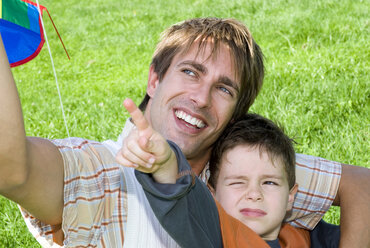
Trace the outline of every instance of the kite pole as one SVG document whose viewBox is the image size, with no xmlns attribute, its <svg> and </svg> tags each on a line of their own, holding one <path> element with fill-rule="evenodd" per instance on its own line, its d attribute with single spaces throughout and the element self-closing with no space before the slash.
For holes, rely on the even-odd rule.
<svg viewBox="0 0 370 248">
<path fill-rule="evenodd" d="M 60 103 L 63 117 L 64 123 L 71 149 L 72 149 L 74 161 L 75 161 L 75 165 L 78 166 L 78 162 L 71 139 L 67 122 L 64 109 L 63 104 L 62 98 L 59 85 L 55 68 L 52 55 L 47 36 L 43 21 L 42 15 L 40 15 L 41 23 L 45 38 L 50 57 L 54 75 L 55 80 L 59 98 Z M 94 219 L 90 208 L 88 208 L 91 224 L 94 224 Z M 65 48 L 63 43 L 59 35 L 58 30 L 57 32 L 59 37 L 67 54 L 68 58 L 69 58 L 68 52 Z M 36 0 L 37 6 L 39 13 L 41 13 L 40 7 L 38 0 Z M 88 195 L 84 186 L 82 189 L 83 190 L 85 195 L 87 196 Z M 115 233 L 114 231 L 115 242 L 117 242 L 117 238 Z M 79 178 L 82 180 L 82 177 L 80 172 Z M 56 29 L 54 23 L 53 24 L 53 25 L 56 31 Z M 49 13 L 48 13 L 51 20 L 53 22 L 51 18 Z"/>
<path fill-rule="evenodd" d="M 41 13 L 40 6 L 38 0 L 36 0 L 38 10 L 40 14 L 40 18 L 43 31 L 45 38 L 45 39 L 49 53 L 52 67 L 55 80 L 60 104 L 63 117 L 64 123 L 66 130 L 70 143 L 71 147 L 72 146 L 71 139 L 68 126 L 66 120 L 66 118 L 60 90 L 56 72 L 54 64 L 53 58 L 49 44 L 46 31 L 44 26 L 43 19 Z"/>
<path fill-rule="evenodd" d="M 64 123 L 71 149 L 72 149 L 74 161 L 77 167 L 78 163 L 77 157 L 75 153 L 71 139 L 67 122 L 64 109 L 62 98 L 58 81 L 56 72 L 52 55 L 47 36 L 43 21 L 42 15 L 40 15 L 41 23 L 43 30 L 45 38 L 45 39 L 49 53 L 52 66 L 55 80 L 57 89 L 62 112 Z M 88 210 L 90 213 L 89 215 L 91 219 L 91 223 L 93 224 L 93 216 L 91 213 L 91 211 L 89 207 Z M 41 14 L 40 7 L 38 0 L 36 0 L 38 10 Z M 82 188 L 84 192 L 86 196 L 88 194 L 87 193 L 84 187 L 82 187 Z M 81 172 L 80 174 L 80 180 L 82 179 Z"/>
</svg>

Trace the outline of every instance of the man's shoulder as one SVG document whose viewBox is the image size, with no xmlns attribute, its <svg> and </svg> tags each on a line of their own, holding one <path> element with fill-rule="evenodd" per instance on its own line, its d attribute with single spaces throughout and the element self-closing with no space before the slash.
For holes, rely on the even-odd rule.
<svg viewBox="0 0 370 248">
<path fill-rule="evenodd" d="M 79 149 L 84 148 L 84 146 L 99 146 L 103 144 L 100 142 L 87 139 L 78 137 L 68 137 L 70 138 L 58 139 L 54 139 L 50 140 L 52 143 L 60 149 L 66 148 Z"/>
<path fill-rule="evenodd" d="M 78 174 L 89 173 L 95 173 L 98 171 L 109 168 L 111 169 L 114 168 L 117 170 L 120 168 L 116 162 L 114 152 L 109 145 L 106 145 L 107 141 L 103 142 L 94 141 L 82 138 L 73 137 L 73 138 L 60 139 L 50 140 L 59 150 L 63 158 L 65 167 L 65 173 L 67 169 L 72 171 L 79 170 Z"/>
</svg>

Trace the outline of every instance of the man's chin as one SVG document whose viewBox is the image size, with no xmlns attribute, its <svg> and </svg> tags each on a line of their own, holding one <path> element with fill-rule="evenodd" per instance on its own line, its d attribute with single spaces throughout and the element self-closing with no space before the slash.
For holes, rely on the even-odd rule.
<svg viewBox="0 0 370 248">
<path fill-rule="evenodd" d="M 175 135 L 165 139 L 170 140 L 175 143 L 180 148 L 182 152 L 188 160 L 193 159 L 199 157 L 207 156 L 208 153 L 206 149 L 201 147 L 201 144 L 204 143 L 197 139 L 182 139 L 178 136 Z"/>
<path fill-rule="evenodd" d="M 199 152 L 199 146 L 190 143 L 186 143 L 182 141 L 172 141 L 174 142 L 178 145 L 184 155 L 187 159 L 191 158 L 196 157 Z"/>
</svg>

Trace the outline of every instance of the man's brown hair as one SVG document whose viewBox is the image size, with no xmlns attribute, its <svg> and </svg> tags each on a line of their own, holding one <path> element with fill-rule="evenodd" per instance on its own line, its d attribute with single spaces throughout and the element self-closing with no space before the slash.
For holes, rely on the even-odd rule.
<svg viewBox="0 0 370 248">
<path fill-rule="evenodd" d="M 219 174 L 222 158 L 227 151 L 237 146 L 244 145 L 259 149 L 260 152 L 266 152 L 268 155 L 271 161 L 275 166 L 277 161 L 281 162 L 283 164 L 288 180 L 289 188 L 293 187 L 295 183 L 295 154 L 293 146 L 293 140 L 286 135 L 281 128 L 280 128 L 270 120 L 256 114 L 246 114 L 236 122 L 228 126 L 219 138 L 213 148 L 210 160 L 210 175 L 209 183 L 215 190 L 217 187 L 217 181 Z M 247 161 L 248 157 L 245 158 Z"/>
<path fill-rule="evenodd" d="M 194 43 L 198 41 L 199 47 L 198 52 L 204 48 L 210 40 L 213 44 L 212 55 L 216 54 L 221 44 L 226 44 L 230 49 L 231 55 L 234 60 L 234 65 L 236 68 L 236 75 L 240 82 L 241 87 L 236 107 L 232 118 L 236 119 L 246 113 L 256 98 L 262 86 L 264 75 L 263 55 L 258 45 L 257 45 L 248 29 L 245 25 L 234 19 L 208 18 L 197 18 L 184 21 L 174 25 L 164 31 L 154 53 L 151 64 L 158 75 L 159 83 L 163 78 L 173 59 L 177 54 L 187 52 Z M 144 111 L 150 98 L 147 93 L 138 108 Z"/>
</svg>

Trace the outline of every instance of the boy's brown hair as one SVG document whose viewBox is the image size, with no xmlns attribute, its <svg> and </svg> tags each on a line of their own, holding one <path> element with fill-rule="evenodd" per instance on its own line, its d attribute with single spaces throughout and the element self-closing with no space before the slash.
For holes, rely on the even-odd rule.
<svg viewBox="0 0 370 248">
<path fill-rule="evenodd" d="M 280 128 L 270 120 L 256 114 L 246 114 L 236 122 L 228 126 L 219 138 L 213 148 L 210 160 L 210 175 L 209 183 L 215 190 L 217 186 L 216 184 L 219 174 L 221 159 L 227 151 L 237 146 L 244 145 L 258 148 L 262 152 L 267 152 L 269 158 L 273 164 L 278 160 L 283 163 L 287 176 L 289 188 L 293 187 L 295 183 L 295 154 L 293 146 L 293 140 L 286 135 L 281 128 Z"/>
<path fill-rule="evenodd" d="M 234 60 L 234 65 L 236 69 L 236 75 L 239 80 L 241 86 L 237 104 L 232 118 L 237 119 L 248 111 L 258 94 L 262 86 L 264 75 L 263 55 L 259 47 L 254 40 L 248 29 L 245 25 L 234 19 L 208 18 L 194 18 L 174 25 L 164 31 L 154 53 L 151 64 L 158 75 L 159 83 L 162 80 L 174 57 L 180 53 L 186 53 L 195 42 L 199 45 L 198 53 L 207 46 L 208 41 L 211 41 L 213 45 L 212 52 L 212 56 L 216 55 L 221 44 L 226 44 L 230 49 L 231 55 Z M 144 111 L 150 98 L 147 93 L 138 108 Z"/>
</svg>

